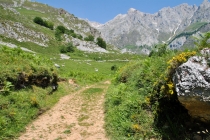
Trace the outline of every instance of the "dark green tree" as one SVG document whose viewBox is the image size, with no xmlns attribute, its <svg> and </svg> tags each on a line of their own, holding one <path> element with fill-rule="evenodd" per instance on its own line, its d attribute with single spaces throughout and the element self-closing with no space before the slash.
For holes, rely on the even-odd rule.
<svg viewBox="0 0 210 140">
<path fill-rule="evenodd" d="M 48 28 L 52 30 L 53 30 L 54 26 L 54 24 L 50 22 L 44 20 L 40 17 L 36 17 L 33 19 L 34 23 L 35 23 Z"/>
<path fill-rule="evenodd" d="M 44 22 L 42 18 L 40 17 L 36 17 L 33 19 L 34 23 L 35 23 L 43 26 L 44 24 Z"/>
<path fill-rule="evenodd" d="M 100 37 L 97 38 L 97 43 L 96 44 L 101 47 L 105 49 L 106 49 L 106 42 Z"/>
<path fill-rule="evenodd" d="M 60 25 L 58 26 L 57 26 L 56 30 L 60 30 L 61 33 L 64 34 L 66 30 L 66 28 L 64 26 Z"/>
</svg>

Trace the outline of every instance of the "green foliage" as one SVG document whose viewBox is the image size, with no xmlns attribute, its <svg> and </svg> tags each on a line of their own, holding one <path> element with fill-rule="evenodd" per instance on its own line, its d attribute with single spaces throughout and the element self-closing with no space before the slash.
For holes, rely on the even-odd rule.
<svg viewBox="0 0 210 140">
<path fill-rule="evenodd" d="M 198 46 L 199 51 L 200 50 L 204 48 L 210 48 L 210 40 L 209 42 L 210 36 L 210 32 L 208 32 L 204 34 L 204 37 L 203 35 L 201 39 L 197 38 L 195 38 L 197 42 L 195 42 L 195 45 Z"/>
<path fill-rule="evenodd" d="M 75 38 L 77 37 L 77 34 L 73 33 L 70 35 Z"/>
<path fill-rule="evenodd" d="M 167 52 L 167 44 L 158 44 L 160 45 L 156 45 L 152 51 L 150 52 L 149 57 L 154 56 L 162 56 L 166 54 Z"/>
<path fill-rule="evenodd" d="M 60 25 L 56 27 L 55 36 L 55 38 L 59 41 L 63 40 L 62 39 L 61 36 L 64 34 L 70 35 L 75 38 L 77 38 L 81 40 L 83 39 L 82 35 L 78 34 L 75 33 L 74 30 L 70 29 L 70 30 L 61 25 Z"/>
<path fill-rule="evenodd" d="M 115 65 L 113 65 L 112 67 L 111 65 L 111 70 L 114 71 L 115 71 L 119 68 Z"/>
<path fill-rule="evenodd" d="M 197 22 L 195 23 L 194 23 L 189 26 L 185 29 L 185 32 L 191 32 L 196 30 L 197 31 L 202 27 L 208 24 L 207 22 Z"/>
<path fill-rule="evenodd" d="M 54 26 L 55 25 L 51 22 L 45 21 L 40 17 L 36 17 L 33 19 L 34 23 L 36 23 L 42 26 L 44 26 L 52 30 L 53 30 Z"/>
<path fill-rule="evenodd" d="M 185 31 L 177 35 L 171 40 L 170 41 L 168 44 L 169 44 L 175 40 L 177 38 L 184 36 L 188 37 L 194 34 L 200 29 L 204 26 L 208 24 L 209 23 L 203 22 L 197 22 L 199 23 L 195 23 L 186 28 Z"/>
<path fill-rule="evenodd" d="M 69 30 L 65 30 L 65 33 L 69 35 L 73 34 L 74 32 L 75 31 L 71 29 Z"/>
<path fill-rule="evenodd" d="M 38 24 L 40 25 L 44 25 L 44 22 L 42 18 L 40 17 L 35 17 L 33 21 Z"/>
<path fill-rule="evenodd" d="M 61 41 L 63 39 L 61 38 L 62 32 L 60 30 L 56 28 L 55 33 L 55 37 L 57 41 Z"/>
<path fill-rule="evenodd" d="M 60 53 L 67 53 L 66 48 L 65 46 L 61 46 L 60 49 Z"/>
<path fill-rule="evenodd" d="M 77 35 L 77 38 L 81 40 L 83 40 L 83 36 L 81 35 Z"/>
<path fill-rule="evenodd" d="M 13 87 L 12 83 L 7 81 L 4 81 L 6 82 L 0 85 L 4 87 L 0 87 L 0 94 L 4 95 L 8 95 L 11 90 L 11 87 Z"/>
<path fill-rule="evenodd" d="M 187 60 L 190 56 L 195 55 L 195 52 L 182 52 L 184 53 L 169 51 L 170 50 L 165 51 L 165 47 L 163 47 L 163 52 L 161 47 L 159 53 L 150 57 L 143 59 L 139 61 L 133 61 L 129 63 L 125 66 L 119 69 L 114 79 L 109 91 L 106 95 L 106 128 L 110 136 L 114 139 L 120 138 L 121 139 L 159 139 L 163 138 L 170 139 L 178 139 L 188 137 L 186 134 L 187 128 L 184 128 L 185 121 L 189 119 L 187 112 L 180 104 L 177 99 L 175 92 L 174 86 L 172 82 L 172 76 L 175 70 L 179 65 Z M 170 127 L 162 127 L 166 124 L 170 124 Z"/>
<path fill-rule="evenodd" d="M 64 87 L 68 85 L 60 84 L 59 87 L 59 91 L 54 94 L 49 95 L 48 93 L 52 90 L 51 87 L 47 87 L 43 88 L 37 87 L 35 83 L 30 85 L 26 84 L 30 82 L 30 76 L 32 74 L 33 80 L 37 81 L 42 80 L 42 77 L 55 76 L 56 74 L 56 70 L 54 70 L 53 64 L 50 60 L 43 57 L 37 54 L 33 54 L 26 52 L 24 52 L 19 48 L 12 49 L 7 47 L 0 46 L 0 58 L 1 62 L 0 69 L 0 139 L 16 139 L 16 138 L 20 132 L 23 132 L 27 124 L 37 117 L 40 113 L 45 111 L 59 100 L 60 97 L 66 95 L 69 88 Z M 25 78 L 25 83 L 20 83 L 25 86 L 24 89 L 14 90 L 18 82 L 18 78 Z M 25 75 L 25 77 L 19 77 L 20 73 Z"/>
<path fill-rule="evenodd" d="M 62 53 L 69 53 L 67 52 L 73 53 L 74 52 L 76 47 L 72 45 L 74 44 L 71 43 L 69 43 L 65 46 L 61 46 L 60 51 Z"/>
<path fill-rule="evenodd" d="M 86 41 L 94 41 L 94 36 L 93 35 L 89 35 L 83 39 Z"/>
<path fill-rule="evenodd" d="M 64 26 L 60 25 L 56 27 L 56 31 L 57 29 L 60 33 L 64 34 L 66 30 L 66 28 Z"/>
<path fill-rule="evenodd" d="M 106 49 L 106 42 L 100 37 L 98 37 L 97 40 L 96 44 L 105 49 Z"/>
<path fill-rule="evenodd" d="M 119 138 L 122 139 L 143 139 L 156 138 L 159 137 L 155 134 L 153 126 L 154 118 L 151 109 L 148 104 L 147 98 L 148 94 L 152 91 L 152 84 L 158 76 L 162 71 L 156 69 L 164 69 L 162 65 L 157 65 L 163 60 L 151 58 L 147 58 L 138 62 L 134 61 L 131 62 L 127 65 L 119 70 L 108 93 L 106 95 L 106 103 L 105 105 L 107 114 L 106 115 L 106 128 L 109 134 L 115 139 Z"/>
<path fill-rule="evenodd" d="M 52 76 L 52 75 L 57 72 L 53 69 L 53 65 L 51 61 L 45 58 L 41 57 L 37 55 L 24 52 L 19 48 L 11 49 L 7 47 L 0 47 L 0 54 L 1 52 L 0 60 L 3 62 L 0 67 L 1 68 L 0 75 L 0 85 L 3 85 L 2 89 L 4 86 L 8 87 L 8 84 L 7 86 L 3 83 L 6 83 L 11 82 L 15 87 L 16 88 L 22 88 L 26 86 L 28 86 L 32 84 L 36 84 L 40 86 L 47 86 L 49 83 Z M 47 79 L 43 81 L 38 81 L 45 77 L 47 78 Z M 43 83 L 44 81 L 46 85 L 42 85 Z"/>
<path fill-rule="evenodd" d="M 46 111 L 51 107 L 63 96 L 67 94 L 67 91 L 72 92 L 70 91 L 69 90 L 68 85 L 63 84 L 62 82 L 59 86 L 59 90 L 55 93 L 57 94 L 48 95 L 47 92 L 51 90 L 48 88 L 45 89 L 33 86 L 32 87 L 32 88 L 20 90 L 18 91 L 11 91 L 7 96 L 0 94 L 0 139 L 5 140 L 13 139 L 17 139 L 20 133 L 25 131 L 25 128 L 28 124 L 30 122 L 37 118 L 38 116 Z"/>
<path fill-rule="evenodd" d="M 73 46 L 73 43 L 68 43 L 66 49 L 67 52 L 71 52 L 71 53 L 75 51 L 75 46 Z"/>
</svg>

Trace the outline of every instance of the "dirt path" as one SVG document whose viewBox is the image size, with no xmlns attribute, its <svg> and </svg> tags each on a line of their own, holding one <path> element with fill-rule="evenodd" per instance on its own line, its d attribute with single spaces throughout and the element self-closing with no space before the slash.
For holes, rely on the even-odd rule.
<svg viewBox="0 0 210 140">
<path fill-rule="evenodd" d="M 26 132 L 19 137 L 19 140 L 106 140 L 105 131 L 103 127 L 104 123 L 104 108 L 103 110 L 104 96 L 108 87 L 109 81 L 83 88 L 77 92 L 68 95 L 60 99 L 60 100 L 53 108 L 37 118 L 35 121 L 26 128 Z"/>
</svg>

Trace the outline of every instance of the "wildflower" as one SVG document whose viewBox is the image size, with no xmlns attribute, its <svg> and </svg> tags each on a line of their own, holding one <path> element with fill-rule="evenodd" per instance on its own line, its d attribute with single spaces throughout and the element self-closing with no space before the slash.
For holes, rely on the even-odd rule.
<svg viewBox="0 0 210 140">
<path fill-rule="evenodd" d="M 173 95 L 172 94 L 174 93 L 173 90 L 169 90 L 169 94 Z"/>
<path fill-rule="evenodd" d="M 167 84 L 169 89 L 173 89 L 174 86 L 172 82 L 170 82 Z"/>
<path fill-rule="evenodd" d="M 166 86 L 162 85 L 160 90 L 162 91 L 166 88 L 164 87 Z"/>
</svg>

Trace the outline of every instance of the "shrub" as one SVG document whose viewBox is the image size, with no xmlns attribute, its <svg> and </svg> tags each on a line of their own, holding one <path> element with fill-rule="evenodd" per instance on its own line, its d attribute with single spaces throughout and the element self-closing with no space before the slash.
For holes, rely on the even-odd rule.
<svg viewBox="0 0 210 140">
<path fill-rule="evenodd" d="M 79 34 L 78 36 L 77 34 L 77 38 L 81 40 L 83 39 L 83 36 Z"/>
<path fill-rule="evenodd" d="M 66 28 L 65 27 L 60 25 L 61 26 L 57 26 L 56 30 L 60 31 L 60 33 L 64 34 L 66 30 Z"/>
<path fill-rule="evenodd" d="M 72 33 L 71 36 L 75 38 L 77 37 L 77 34 L 76 33 Z"/>
<path fill-rule="evenodd" d="M 67 53 L 66 48 L 65 46 L 61 46 L 60 49 L 60 53 Z"/>
<path fill-rule="evenodd" d="M 71 30 L 66 29 L 65 32 L 66 34 L 70 35 L 74 33 L 74 30 L 70 29 Z"/>
<path fill-rule="evenodd" d="M 155 46 L 151 52 L 150 51 L 149 57 L 154 56 L 160 56 L 160 57 L 166 54 L 167 52 L 167 44 L 159 44 Z"/>
<path fill-rule="evenodd" d="M 31 85 L 36 85 L 42 87 L 46 87 L 50 84 L 50 80 L 54 78 L 52 76 L 54 72 L 53 67 L 53 65 L 51 61 L 47 59 L 39 57 L 37 54 L 35 55 L 28 53 L 24 52 L 19 48 L 12 49 L 4 47 L 0 48 L 1 58 L 2 62 L 6 63 L 2 63 L 0 67 L 2 68 L 0 72 L 0 90 L 7 91 L 9 90 L 12 85 L 14 85 L 14 89 L 19 89 L 24 88 Z"/>
<path fill-rule="evenodd" d="M 54 24 L 51 22 L 47 22 L 46 20 L 46 27 L 47 27 L 52 30 L 54 29 Z"/>
<path fill-rule="evenodd" d="M 61 36 L 62 34 L 60 30 L 56 29 L 55 32 L 55 36 L 56 40 L 61 41 L 62 40 Z"/>
<path fill-rule="evenodd" d="M 67 44 L 66 51 L 69 52 L 74 52 L 75 50 L 75 45 L 74 47 L 73 42 L 72 44 L 71 42 Z"/>
<path fill-rule="evenodd" d="M 83 39 L 86 41 L 94 41 L 94 36 L 93 35 L 89 35 Z"/>
<path fill-rule="evenodd" d="M 96 44 L 105 49 L 106 49 L 106 42 L 100 37 L 97 38 L 97 43 Z"/>
<path fill-rule="evenodd" d="M 44 22 L 42 18 L 40 17 L 35 17 L 33 20 L 34 22 L 38 24 L 43 26 L 44 24 Z"/>
<path fill-rule="evenodd" d="M 75 51 L 75 47 L 71 42 L 69 43 L 65 46 L 61 46 L 60 51 L 61 53 L 65 53 L 70 52 L 71 53 Z"/>
<path fill-rule="evenodd" d="M 54 24 L 50 22 L 46 21 L 45 21 L 40 17 L 35 17 L 33 21 L 38 24 L 42 26 L 46 27 L 52 30 L 53 30 L 54 26 Z"/>
<path fill-rule="evenodd" d="M 111 66 L 111 69 L 112 71 L 116 71 L 118 69 L 116 65 L 112 65 L 114 66 Z"/>
<path fill-rule="evenodd" d="M 203 39 L 194 38 L 198 41 L 194 43 L 196 44 L 195 45 L 199 46 L 198 47 L 199 50 L 200 48 L 200 50 L 207 47 L 208 48 L 210 48 L 210 41 L 209 43 L 210 36 L 210 32 L 208 32 L 201 38 Z"/>
</svg>

